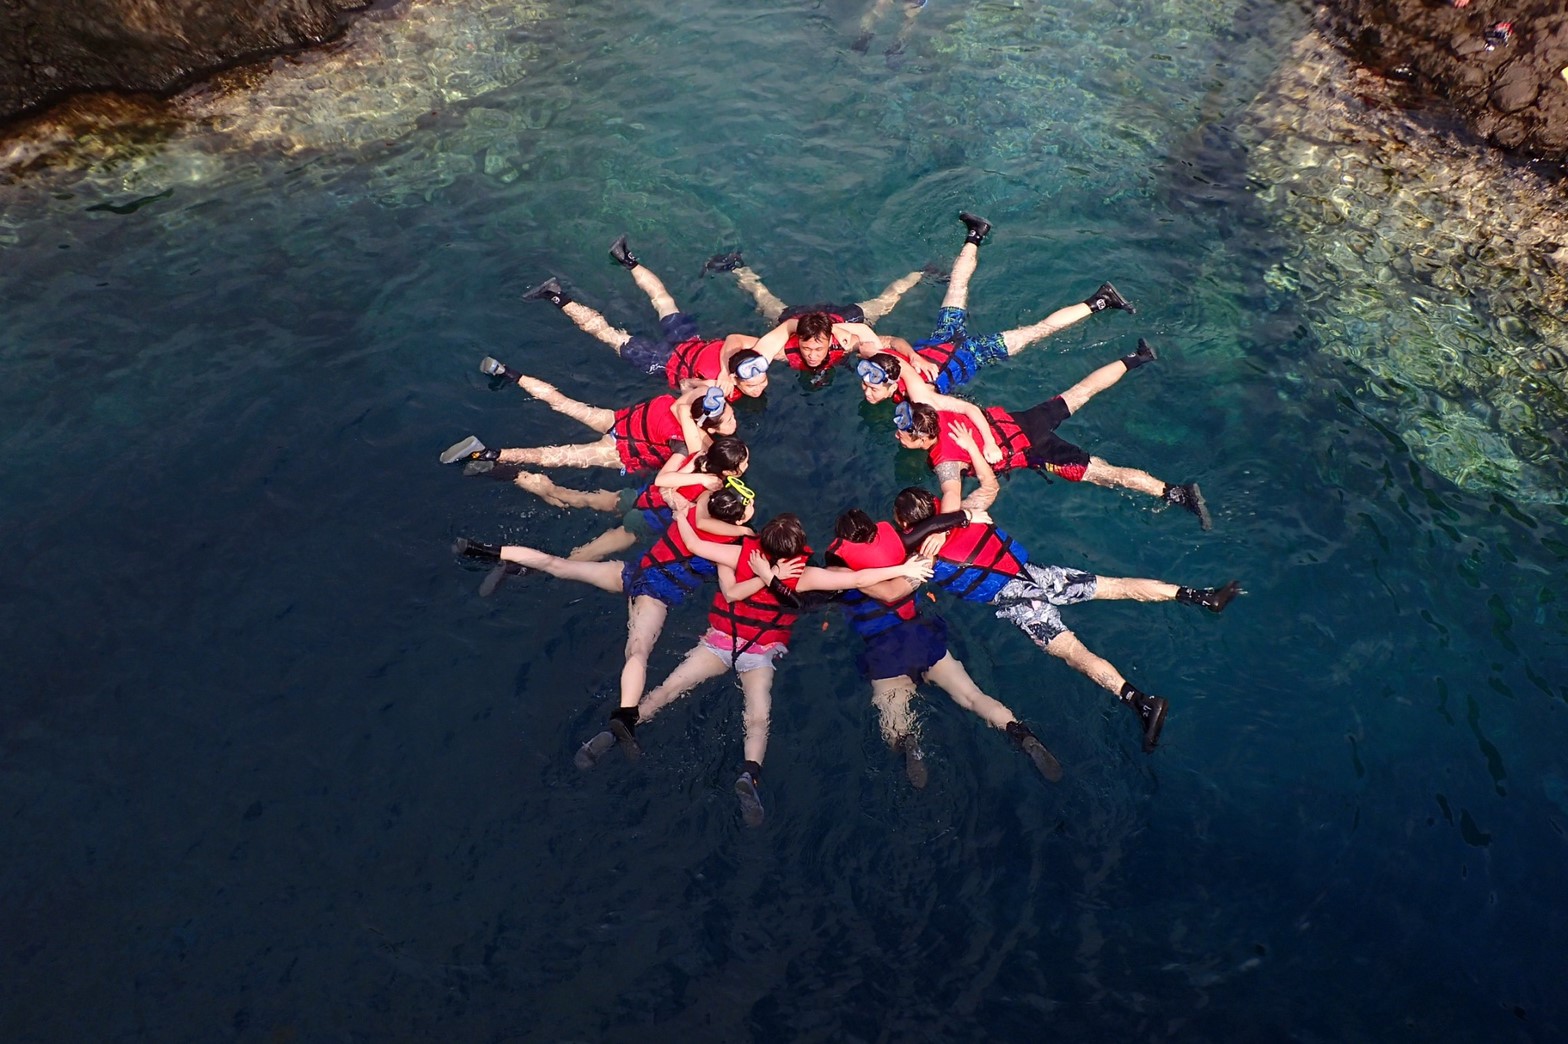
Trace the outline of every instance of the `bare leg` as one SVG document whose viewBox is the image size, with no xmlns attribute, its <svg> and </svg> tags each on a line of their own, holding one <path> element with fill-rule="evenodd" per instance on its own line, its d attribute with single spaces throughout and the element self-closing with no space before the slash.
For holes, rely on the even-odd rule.
<svg viewBox="0 0 1568 1044">
<path fill-rule="evenodd" d="M 504 561 L 513 562 L 561 578 L 579 581 L 613 593 L 620 593 L 622 589 L 622 563 L 618 561 L 596 562 L 575 562 L 523 545 L 509 545 L 502 548 L 500 558 Z"/>
<path fill-rule="evenodd" d="M 1111 465 L 1099 457 L 1092 456 L 1084 474 L 1084 481 L 1110 488 L 1123 488 L 1161 498 L 1165 495 L 1167 484 L 1149 473 L 1136 469 Z"/>
<path fill-rule="evenodd" d="M 743 720 L 744 738 L 744 760 L 762 764 L 765 758 L 770 728 L 771 694 L 775 671 L 772 666 L 755 668 L 741 673 L 740 677 L 745 699 Z"/>
<path fill-rule="evenodd" d="M 598 311 L 579 302 L 568 301 L 560 308 L 579 329 L 615 349 L 618 353 L 625 343 L 631 339 L 631 333 L 614 326 Z"/>
<path fill-rule="evenodd" d="M 907 292 L 920 282 L 924 275 L 923 271 L 914 271 L 893 281 L 878 295 L 870 300 L 858 303 L 866 324 L 871 325 L 889 313 Z"/>
<path fill-rule="evenodd" d="M 1061 394 L 1070 414 L 1075 414 L 1093 397 L 1118 383 L 1129 371 L 1126 363 L 1118 360 L 1097 369 Z"/>
<path fill-rule="evenodd" d="M 620 553 L 633 547 L 637 542 L 637 536 L 623 526 L 618 526 L 599 535 L 587 543 L 574 548 L 568 556 L 568 560 L 588 562 L 599 561 Z"/>
<path fill-rule="evenodd" d="M 658 686 L 642 697 L 638 704 L 639 723 L 646 722 L 661 710 L 686 694 L 703 682 L 722 675 L 728 670 L 726 663 L 699 642 L 676 669 Z"/>
<path fill-rule="evenodd" d="M 1094 313 L 1089 306 L 1080 302 L 1057 310 L 1035 324 L 1006 331 L 1001 335 L 1010 355 L 1016 354 L 1024 348 L 1088 317 Z"/>
<path fill-rule="evenodd" d="M 884 740 L 890 748 L 897 749 L 905 737 L 917 736 L 919 723 L 913 709 L 912 702 L 916 695 L 916 686 L 912 679 L 904 675 L 889 679 L 872 679 L 872 702 L 878 711 L 880 729 Z"/>
<path fill-rule="evenodd" d="M 1114 665 L 1086 648 L 1072 631 L 1063 631 L 1046 643 L 1035 642 L 1047 653 L 1058 658 L 1119 698 L 1126 680 Z"/>
<path fill-rule="evenodd" d="M 945 308 L 966 308 L 969 283 L 978 263 L 978 245 L 966 241 L 952 264 L 950 279 L 941 306 Z"/>
<path fill-rule="evenodd" d="M 787 305 L 768 289 L 758 274 L 747 266 L 741 265 L 732 270 L 739 287 L 746 292 L 754 299 L 757 311 L 770 323 L 776 323 Z"/>
<path fill-rule="evenodd" d="M 614 423 L 615 410 L 592 406 L 564 395 L 553 385 L 527 374 L 519 374 L 516 381 L 519 387 L 554 410 L 572 418 L 600 433 L 609 432 Z"/>
<path fill-rule="evenodd" d="M 1016 720 L 1016 716 L 1008 707 L 981 691 L 958 660 L 949 653 L 927 671 L 927 677 L 945 691 L 960 706 L 978 715 L 994 728 L 1005 729 L 1008 724 Z"/>
<path fill-rule="evenodd" d="M 1133 600 L 1143 602 L 1162 602 L 1175 600 L 1179 587 L 1174 584 L 1148 578 L 1121 578 L 1099 576 L 1093 600 Z"/>
<path fill-rule="evenodd" d="M 590 491 L 582 491 L 558 485 L 545 475 L 535 472 L 521 471 L 513 479 L 514 485 L 537 496 L 553 506 L 568 509 L 587 509 L 608 512 L 615 512 L 619 505 L 619 494 L 614 491 L 601 489 Z"/>
<path fill-rule="evenodd" d="M 864 52 L 868 47 L 871 39 L 874 34 L 874 26 L 877 20 L 885 14 L 891 5 L 892 0 L 875 0 L 871 7 L 867 9 L 860 22 L 860 35 L 852 46 L 854 50 Z"/>
<path fill-rule="evenodd" d="M 638 705 L 646 683 L 647 660 L 664 624 L 668 611 L 665 603 L 647 595 L 640 595 L 632 600 L 629 611 L 627 643 L 625 649 L 625 659 L 620 686 L 620 708 L 633 708 Z"/>
<path fill-rule="evenodd" d="M 514 464 L 528 464 L 546 467 L 603 467 L 620 468 L 621 462 L 613 437 L 608 436 L 596 443 L 525 448 L 511 448 L 499 450 L 497 459 L 499 463 Z"/>
<path fill-rule="evenodd" d="M 657 314 L 661 319 L 678 311 L 676 304 L 658 277 L 640 263 L 629 270 L 637 286 L 647 295 Z"/>
</svg>

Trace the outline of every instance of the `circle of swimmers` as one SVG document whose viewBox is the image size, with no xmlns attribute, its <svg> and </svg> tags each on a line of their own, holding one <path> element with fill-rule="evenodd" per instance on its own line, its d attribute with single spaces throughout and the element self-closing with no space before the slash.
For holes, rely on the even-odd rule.
<svg viewBox="0 0 1568 1044">
<path fill-rule="evenodd" d="M 621 236 L 609 250 L 657 310 L 661 339 L 631 335 L 567 294 L 555 277 L 523 295 L 555 306 L 574 324 L 650 375 L 663 371 L 671 391 L 616 410 L 589 405 L 489 357 L 480 368 L 594 430 L 597 442 L 495 450 L 471 435 L 443 452 L 441 462 L 508 479 L 552 505 L 621 514 L 622 524 L 562 558 L 524 545 L 497 546 L 459 537 L 456 553 L 498 562 L 480 590 L 487 595 L 505 575 L 535 570 L 628 596 L 629 620 L 619 699 L 607 726 L 578 749 L 575 763 L 587 770 L 614 747 L 634 761 L 640 754 L 638 728 L 702 682 L 736 670 L 744 693 L 744 764 L 734 786 L 746 824 L 763 823 L 762 785 L 774 668 L 801 613 L 835 600 L 864 645 L 860 657 L 885 739 L 917 789 L 928 781 L 912 699 L 927 680 L 1008 737 L 1043 777 L 1054 782 L 1063 774 L 1058 761 L 1010 708 L 981 690 L 948 648 L 944 620 L 919 610 L 914 593 L 927 580 L 961 599 L 990 604 L 1036 643 L 1110 692 L 1135 715 L 1145 752 L 1153 752 L 1165 720 L 1168 700 L 1136 690 L 1112 664 L 1086 648 L 1061 618 L 1060 607 L 1096 599 L 1176 601 L 1218 613 L 1240 592 L 1238 582 L 1198 589 L 1152 579 L 1107 577 L 1036 561 L 986 513 L 999 492 L 997 474 L 1019 468 L 1141 493 L 1192 514 L 1208 530 L 1210 515 L 1196 483 L 1170 484 L 1140 469 L 1112 464 L 1058 437 L 1056 429 L 1098 394 L 1157 357 L 1147 342 L 1046 401 L 1021 411 L 979 406 L 950 394 L 987 366 L 1004 361 L 1059 330 L 1109 310 L 1136 311 L 1110 284 L 1028 326 L 979 336 L 966 330 L 968 286 L 991 225 L 984 218 L 961 212 L 966 239 L 948 274 L 929 266 L 900 278 L 866 303 L 787 309 L 737 253 L 709 258 L 706 269 L 732 273 L 775 327 L 760 338 L 741 334 L 707 340 Z M 895 437 L 904 448 L 927 451 L 939 492 L 913 486 L 897 494 L 890 521 L 876 521 L 858 507 L 840 514 L 822 566 L 812 565 L 802 521 L 786 511 L 756 526 L 753 494 L 743 481 L 750 458 L 730 403 L 764 394 L 770 364 L 779 361 L 812 376 L 851 362 L 867 402 L 895 401 Z M 647 661 L 670 610 L 699 593 L 708 579 L 718 580 L 705 635 L 666 680 L 646 688 Z M 870 329 L 922 278 L 947 282 L 934 332 L 914 343 Z M 526 468 L 606 467 L 651 480 L 642 489 L 584 491 L 563 486 Z M 645 539 L 653 541 L 639 559 L 613 557 Z M 979 484 L 965 495 L 965 476 Z"/>
</svg>

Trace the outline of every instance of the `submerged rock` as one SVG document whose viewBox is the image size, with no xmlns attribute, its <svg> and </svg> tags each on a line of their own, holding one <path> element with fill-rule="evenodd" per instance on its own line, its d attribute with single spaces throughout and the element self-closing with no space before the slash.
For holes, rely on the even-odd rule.
<svg viewBox="0 0 1568 1044">
<path fill-rule="evenodd" d="M 85 90 L 164 91 L 229 64 L 268 53 L 324 42 L 342 32 L 346 12 L 366 7 L 371 0 L 277 0 L 260 4 L 243 0 L 56 0 L 46 3 L 0 0 L 0 122 L 26 111 Z"/>
</svg>

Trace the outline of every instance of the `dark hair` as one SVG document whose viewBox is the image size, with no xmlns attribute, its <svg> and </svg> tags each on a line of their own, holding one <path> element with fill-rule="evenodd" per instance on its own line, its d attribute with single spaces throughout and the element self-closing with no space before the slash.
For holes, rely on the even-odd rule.
<svg viewBox="0 0 1568 1044">
<path fill-rule="evenodd" d="M 706 414 L 703 401 L 699 398 L 690 404 L 690 411 L 692 418 L 701 430 L 708 432 L 714 430 L 721 421 L 724 415 L 723 409 L 711 416 Z"/>
<path fill-rule="evenodd" d="M 894 521 L 901 528 L 906 530 L 931 517 L 936 513 L 937 502 L 929 491 L 921 487 L 906 487 L 895 498 L 893 510 Z"/>
<path fill-rule="evenodd" d="M 749 449 L 743 441 L 733 436 L 721 436 L 715 438 L 707 450 L 697 456 L 694 468 L 699 473 L 717 475 L 736 472 L 749 456 Z"/>
<path fill-rule="evenodd" d="M 914 402 L 911 406 L 911 420 L 912 426 L 907 433 L 916 438 L 925 439 L 936 439 L 939 431 L 939 420 L 937 410 L 928 404 Z"/>
<path fill-rule="evenodd" d="M 902 373 L 899 357 L 886 352 L 879 352 L 869 357 L 868 361 L 875 363 L 886 372 L 888 381 L 897 381 Z"/>
<path fill-rule="evenodd" d="M 852 508 L 842 513 L 838 518 L 835 525 L 835 533 L 838 538 L 852 543 L 868 543 L 876 538 L 876 524 L 865 511 L 857 508 Z"/>
<path fill-rule="evenodd" d="M 824 335 L 831 335 L 833 323 L 832 316 L 824 312 L 810 312 L 798 315 L 795 335 L 797 340 L 803 342 Z"/>
<path fill-rule="evenodd" d="M 751 348 L 745 348 L 737 351 L 729 357 L 727 367 L 730 373 L 738 376 L 738 370 L 743 363 L 752 359 L 763 359 L 762 354 Z"/>
<path fill-rule="evenodd" d="M 734 524 L 740 522 L 745 516 L 748 503 L 737 491 L 726 487 L 709 494 L 707 505 L 708 514 L 718 520 Z"/>
<path fill-rule="evenodd" d="M 799 556 L 804 552 L 807 544 L 805 529 L 798 516 L 790 512 L 786 512 L 772 518 L 760 531 L 759 540 L 763 552 L 774 562 Z"/>
</svg>

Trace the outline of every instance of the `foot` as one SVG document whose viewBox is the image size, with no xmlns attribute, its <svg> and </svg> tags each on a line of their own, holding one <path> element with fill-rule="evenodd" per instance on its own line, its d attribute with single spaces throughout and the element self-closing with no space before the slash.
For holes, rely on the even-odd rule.
<svg viewBox="0 0 1568 1044">
<path fill-rule="evenodd" d="M 501 562 L 488 572 L 478 589 L 478 595 L 482 598 L 490 598 L 508 577 L 519 577 L 527 575 L 530 570 L 526 567 L 513 562 Z"/>
<path fill-rule="evenodd" d="M 922 267 L 922 281 L 937 284 L 946 284 L 950 282 L 950 272 L 933 263 L 928 263 Z"/>
<path fill-rule="evenodd" d="M 487 448 L 476 436 L 470 435 L 449 447 L 439 457 L 441 464 L 450 464 L 470 460 L 479 460 L 496 461 L 499 456 L 499 451 Z"/>
<path fill-rule="evenodd" d="M 1178 600 L 1207 609 L 1214 613 L 1221 613 L 1235 597 L 1243 592 L 1238 581 L 1232 580 L 1221 587 L 1200 589 L 1182 588 L 1178 590 Z"/>
<path fill-rule="evenodd" d="M 728 272 L 744 265 L 743 255 L 739 252 L 716 254 L 707 259 L 704 265 L 704 272 Z"/>
<path fill-rule="evenodd" d="M 1139 338 L 1136 352 L 1124 357 L 1122 361 L 1129 371 L 1146 364 L 1157 360 L 1157 354 L 1144 338 Z"/>
<path fill-rule="evenodd" d="M 1055 756 L 1043 745 L 1037 737 L 1030 735 L 1020 743 L 1020 749 L 1029 759 L 1037 771 L 1048 781 L 1054 783 L 1059 782 L 1063 776 L 1063 770 Z"/>
<path fill-rule="evenodd" d="M 959 219 L 965 224 L 968 230 L 965 241 L 978 245 L 982 243 L 992 227 L 991 223 L 983 217 L 960 211 Z"/>
<path fill-rule="evenodd" d="M 614 241 L 609 250 L 609 256 L 616 262 L 629 270 L 635 268 L 639 262 L 637 257 L 631 254 L 627 242 L 627 237 L 623 234 Z"/>
<path fill-rule="evenodd" d="M 899 749 L 904 757 L 906 775 L 912 787 L 918 790 L 924 788 L 928 781 L 928 771 L 924 759 L 923 751 L 917 738 L 913 736 L 906 736 L 899 742 Z"/>
<path fill-rule="evenodd" d="M 863 54 L 868 52 L 871 42 L 874 37 L 874 32 L 867 31 L 862 33 L 851 45 L 851 50 Z"/>
<path fill-rule="evenodd" d="M 1135 690 L 1131 695 L 1129 705 L 1137 715 L 1143 728 L 1142 749 L 1144 753 L 1153 753 L 1163 728 L 1169 701 L 1161 697 L 1148 695 Z"/>
<path fill-rule="evenodd" d="M 502 546 L 484 543 L 459 536 L 452 545 L 452 553 L 465 557 L 493 560 L 500 560 Z"/>
<path fill-rule="evenodd" d="M 493 357 L 487 356 L 480 362 L 479 370 L 486 375 L 497 379 L 515 381 L 518 375 Z"/>
<path fill-rule="evenodd" d="M 566 296 L 557 278 L 552 276 L 542 284 L 526 292 L 521 296 L 526 300 L 545 300 L 558 307 L 566 302 Z"/>
<path fill-rule="evenodd" d="M 611 731 L 606 730 L 599 733 L 581 745 L 574 757 L 574 763 L 578 769 L 586 771 L 594 767 L 602 756 L 618 744 L 616 737 Z"/>
<path fill-rule="evenodd" d="M 763 824 L 764 811 L 759 792 L 759 785 L 750 772 L 743 772 L 737 779 L 734 785 L 734 789 L 739 801 L 743 820 L 748 827 L 757 828 Z"/>
<path fill-rule="evenodd" d="M 1123 310 L 1131 314 L 1136 314 L 1136 308 L 1120 294 L 1112 284 L 1107 282 L 1102 284 L 1094 294 L 1084 302 L 1096 313 L 1109 309 Z"/>
<path fill-rule="evenodd" d="M 609 728 L 628 761 L 636 762 L 642 752 L 635 735 L 637 716 L 636 708 L 619 708 L 612 713 Z"/>
<path fill-rule="evenodd" d="M 1182 507 L 1197 517 L 1203 530 L 1207 531 L 1212 529 L 1212 520 L 1197 482 L 1176 486 L 1167 486 L 1163 499 L 1170 504 Z"/>
</svg>

